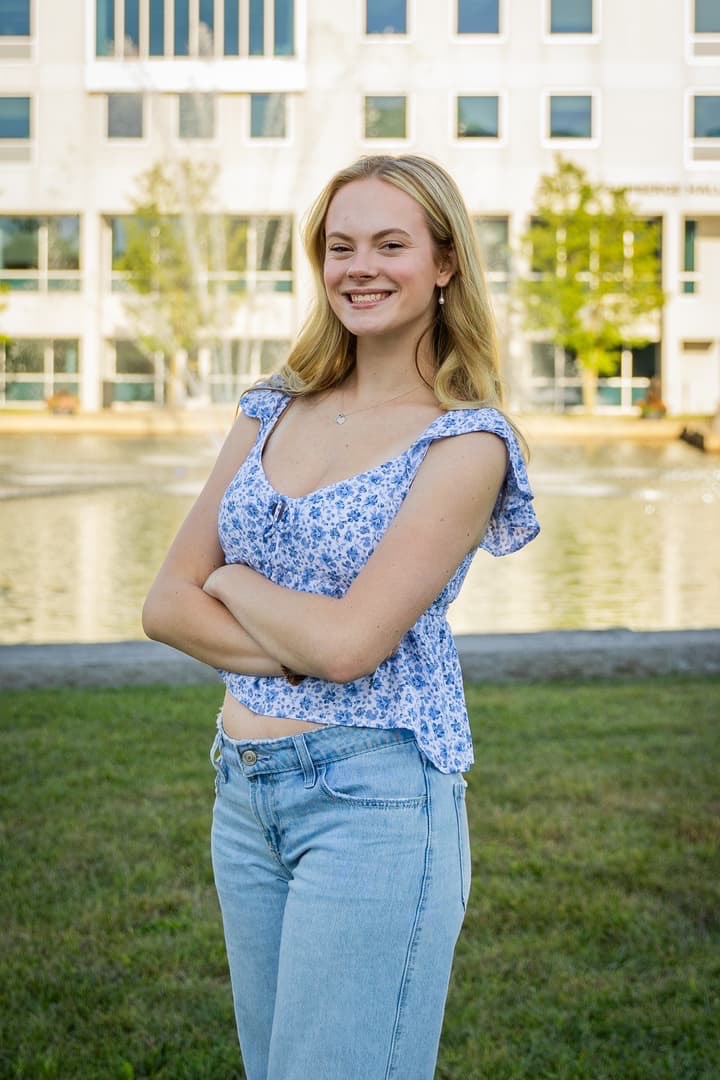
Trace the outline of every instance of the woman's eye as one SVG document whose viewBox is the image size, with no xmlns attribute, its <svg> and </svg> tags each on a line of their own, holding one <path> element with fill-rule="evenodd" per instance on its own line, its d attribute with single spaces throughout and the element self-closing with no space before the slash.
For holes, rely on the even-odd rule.
<svg viewBox="0 0 720 1080">
<path fill-rule="evenodd" d="M 383 246 L 385 249 L 394 250 L 402 249 L 404 245 L 400 242 L 396 241 L 387 241 Z"/>
<path fill-rule="evenodd" d="M 350 250 L 347 246 L 339 244 L 335 244 L 330 246 L 328 250 L 332 253 L 344 253 Z"/>
</svg>

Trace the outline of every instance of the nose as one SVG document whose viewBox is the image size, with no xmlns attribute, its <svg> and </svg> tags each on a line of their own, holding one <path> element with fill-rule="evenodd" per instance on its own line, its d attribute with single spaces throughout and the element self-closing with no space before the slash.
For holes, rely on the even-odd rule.
<svg viewBox="0 0 720 1080">
<path fill-rule="evenodd" d="M 366 252 L 357 251 L 349 262 L 346 269 L 347 276 L 354 280 L 364 280 L 376 276 L 377 272 L 372 265 L 372 261 L 370 255 Z"/>
</svg>

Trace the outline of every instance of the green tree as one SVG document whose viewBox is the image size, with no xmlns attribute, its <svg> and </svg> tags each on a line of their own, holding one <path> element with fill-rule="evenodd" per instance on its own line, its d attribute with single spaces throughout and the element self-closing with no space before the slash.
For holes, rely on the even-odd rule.
<svg viewBox="0 0 720 1080">
<path fill-rule="evenodd" d="M 523 309 L 525 329 L 542 334 L 576 355 L 582 374 L 584 408 L 593 411 L 598 376 L 613 374 L 617 369 L 619 348 L 641 346 L 654 339 L 658 315 L 665 301 L 660 282 L 659 225 L 641 218 L 630 202 L 626 190 L 592 182 L 582 168 L 558 156 L 554 173 L 540 178 L 532 220 L 521 241 L 531 270 L 515 287 Z"/>
<path fill-rule="evenodd" d="M 227 323 L 230 308 L 237 302 L 237 294 L 228 288 L 228 273 L 245 269 L 247 222 L 212 212 L 214 186 L 218 170 L 214 166 L 182 160 L 176 164 L 157 163 L 139 177 L 137 195 L 131 206 L 131 216 L 126 219 L 123 251 L 113 262 L 113 268 L 126 274 L 129 287 L 135 295 L 127 301 L 128 311 L 134 322 L 137 342 L 142 351 L 164 359 L 167 378 L 167 404 L 174 405 L 184 396 L 188 387 L 203 390 L 203 378 L 198 365 L 198 349 L 218 338 Z"/>
</svg>

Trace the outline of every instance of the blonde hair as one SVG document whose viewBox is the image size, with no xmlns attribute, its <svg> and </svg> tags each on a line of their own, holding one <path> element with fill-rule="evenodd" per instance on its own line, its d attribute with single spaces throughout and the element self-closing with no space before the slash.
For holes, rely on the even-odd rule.
<svg viewBox="0 0 720 1080">
<path fill-rule="evenodd" d="M 355 364 L 355 338 L 340 321 L 329 305 L 324 285 L 325 221 L 331 200 L 342 187 L 359 179 L 378 178 L 406 192 L 422 206 L 438 257 L 454 252 L 456 271 L 444 289 L 445 305 L 438 306 L 431 328 L 435 373 L 432 387 L 439 405 L 446 409 L 501 406 L 503 394 L 498 369 L 498 352 L 494 318 L 486 287 L 480 255 L 469 214 L 456 183 L 441 166 L 429 159 L 415 155 L 391 156 L 366 156 L 338 173 L 328 182 L 306 217 L 303 239 L 315 281 L 315 302 L 286 362 L 276 375 L 286 390 L 295 395 L 306 395 L 326 390 L 342 382 Z"/>
</svg>

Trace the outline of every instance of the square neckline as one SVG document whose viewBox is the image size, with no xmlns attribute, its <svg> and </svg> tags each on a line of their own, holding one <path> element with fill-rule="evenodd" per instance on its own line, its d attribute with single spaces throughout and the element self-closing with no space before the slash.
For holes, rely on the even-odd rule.
<svg viewBox="0 0 720 1080">
<path fill-rule="evenodd" d="M 321 486 L 299 496 L 291 496 L 279 491 L 267 475 L 263 459 L 266 443 L 275 426 L 295 398 L 291 395 L 285 395 L 287 399 L 265 428 L 264 435 L 262 422 L 256 440 L 258 467 L 263 481 L 276 497 L 290 503 L 299 502 L 330 491 L 344 484 L 352 483 L 395 464 L 408 454 L 427 434 L 434 424 L 448 415 L 448 410 L 444 411 L 422 430 L 409 446 L 395 456 L 369 468 Z"/>
</svg>

